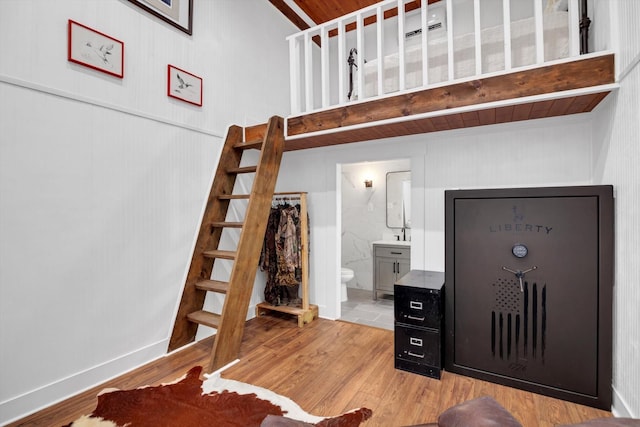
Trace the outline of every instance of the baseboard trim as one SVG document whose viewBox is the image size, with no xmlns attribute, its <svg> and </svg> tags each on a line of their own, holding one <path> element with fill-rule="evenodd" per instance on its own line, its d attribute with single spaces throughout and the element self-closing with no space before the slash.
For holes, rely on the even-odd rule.
<svg viewBox="0 0 640 427">
<path fill-rule="evenodd" d="M 633 414 L 626 401 L 620 394 L 617 389 L 613 386 L 613 391 L 612 414 L 617 418 L 637 418 L 640 414 Z"/>
<path fill-rule="evenodd" d="M 139 367 L 153 360 L 165 356 L 169 340 L 167 338 L 112 360 L 43 386 L 0 403 L 0 425 L 4 425 L 18 420 L 98 385 Z"/>
</svg>

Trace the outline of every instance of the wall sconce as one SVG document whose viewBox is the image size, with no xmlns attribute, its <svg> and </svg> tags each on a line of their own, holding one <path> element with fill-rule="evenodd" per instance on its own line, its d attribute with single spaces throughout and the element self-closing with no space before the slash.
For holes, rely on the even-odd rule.
<svg viewBox="0 0 640 427">
<path fill-rule="evenodd" d="M 365 179 L 364 183 L 366 188 L 371 188 L 372 186 L 372 180 L 370 179 Z"/>
</svg>

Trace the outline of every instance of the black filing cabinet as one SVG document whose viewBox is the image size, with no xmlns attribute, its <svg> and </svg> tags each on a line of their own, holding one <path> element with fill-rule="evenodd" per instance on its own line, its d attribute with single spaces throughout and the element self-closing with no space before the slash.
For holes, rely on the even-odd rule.
<svg viewBox="0 0 640 427">
<path fill-rule="evenodd" d="M 417 270 L 412 270 L 397 281 L 394 286 L 395 342 L 395 368 L 406 371 L 430 377 L 440 379 L 442 365 L 443 337 L 444 283 L 444 273 L 431 271 Z"/>
</svg>

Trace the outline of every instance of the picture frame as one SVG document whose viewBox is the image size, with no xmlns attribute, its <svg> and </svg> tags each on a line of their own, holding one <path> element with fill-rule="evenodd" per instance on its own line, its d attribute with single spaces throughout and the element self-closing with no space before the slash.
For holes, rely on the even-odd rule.
<svg viewBox="0 0 640 427">
<path fill-rule="evenodd" d="M 130 2 L 167 23 L 192 36 L 193 12 L 193 0 L 128 0 Z"/>
<path fill-rule="evenodd" d="M 120 78 L 124 78 L 124 44 L 123 42 L 85 25 L 69 19 L 68 24 L 68 61 Z"/>
<path fill-rule="evenodd" d="M 170 64 L 167 67 L 167 96 L 201 107 L 203 102 L 202 94 L 203 92 L 203 80 L 202 78 Z"/>
</svg>

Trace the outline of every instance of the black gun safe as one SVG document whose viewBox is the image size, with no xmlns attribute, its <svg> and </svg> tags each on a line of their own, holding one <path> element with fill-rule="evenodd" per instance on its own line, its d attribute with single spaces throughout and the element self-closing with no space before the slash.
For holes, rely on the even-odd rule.
<svg viewBox="0 0 640 427">
<path fill-rule="evenodd" d="M 447 290 L 445 297 L 445 370 L 586 405 L 610 410 L 612 395 L 612 299 L 613 273 L 613 190 L 611 186 L 565 187 L 467 190 L 445 191 L 445 279 Z"/>
</svg>

